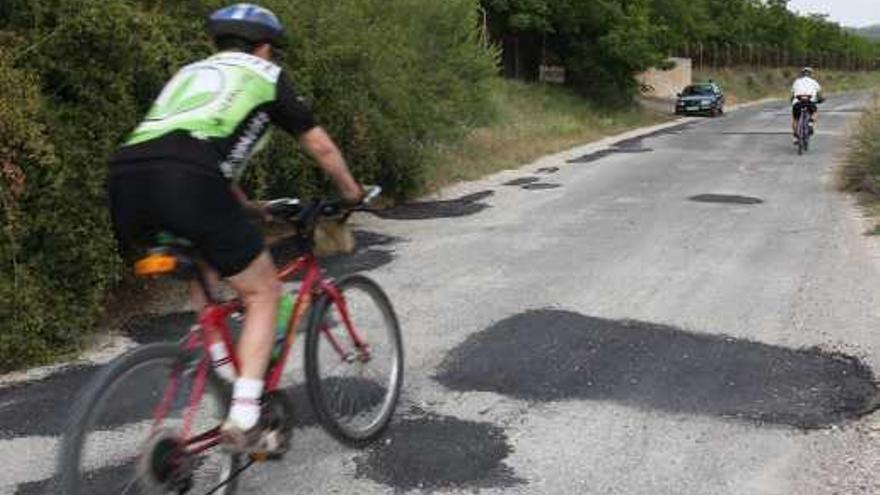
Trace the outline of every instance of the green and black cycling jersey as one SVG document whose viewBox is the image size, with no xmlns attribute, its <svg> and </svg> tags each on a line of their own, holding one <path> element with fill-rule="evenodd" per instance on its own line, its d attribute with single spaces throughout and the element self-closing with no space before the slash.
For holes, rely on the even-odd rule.
<svg viewBox="0 0 880 495">
<path fill-rule="evenodd" d="M 212 172 L 218 172 L 231 181 L 238 180 L 250 158 L 265 143 L 271 123 L 296 136 L 303 134 L 316 126 L 312 112 L 296 93 L 282 69 L 272 62 L 242 52 L 222 52 L 202 61 L 184 67 L 167 84 L 143 121 L 130 135 L 111 161 L 115 164 L 135 165 L 140 162 L 175 162 L 203 167 Z"/>
</svg>

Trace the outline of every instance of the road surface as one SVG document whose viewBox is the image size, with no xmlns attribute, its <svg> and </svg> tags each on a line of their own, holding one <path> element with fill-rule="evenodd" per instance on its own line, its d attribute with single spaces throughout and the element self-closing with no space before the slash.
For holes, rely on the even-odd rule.
<svg viewBox="0 0 880 495">
<path fill-rule="evenodd" d="M 340 446 L 307 419 L 296 431 L 294 450 L 281 462 L 258 466 L 243 475 L 241 494 L 315 493 L 546 494 L 799 495 L 880 493 L 880 397 L 872 370 L 880 368 L 880 249 L 850 198 L 835 191 L 833 170 L 867 95 L 833 97 L 824 107 L 811 152 L 799 158 L 788 135 L 790 112 L 782 103 L 765 104 L 717 119 L 695 119 L 646 137 L 621 142 L 611 149 L 542 163 L 451 188 L 440 199 L 399 207 L 378 218 L 360 220 L 362 247 L 354 258 L 334 261 L 338 271 L 367 270 L 391 294 L 405 332 L 407 360 L 405 389 L 398 415 L 385 441 L 359 452 Z M 46 493 L 52 473 L 53 451 L 69 403 L 95 369 L 85 365 L 34 383 L 0 389 L 0 494 Z M 135 341 L 169 338 L 187 327 L 191 315 L 175 314 L 138 318 L 125 328 Z"/>
</svg>

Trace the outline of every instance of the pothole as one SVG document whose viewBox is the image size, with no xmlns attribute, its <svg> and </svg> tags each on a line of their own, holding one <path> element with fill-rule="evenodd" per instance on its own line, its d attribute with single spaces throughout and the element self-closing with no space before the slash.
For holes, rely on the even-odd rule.
<svg viewBox="0 0 880 495">
<path fill-rule="evenodd" d="M 506 182 L 501 185 L 508 186 L 521 186 L 534 183 L 540 181 L 540 178 L 536 177 L 523 177 L 521 178 L 517 178 Z"/>
<path fill-rule="evenodd" d="M 0 411 L 0 439 L 12 438 L 24 436 L 54 436 L 62 434 L 68 417 L 67 412 L 83 388 L 97 374 L 98 366 L 79 366 L 64 369 L 41 380 L 11 386 L 0 389 L 0 404 L 4 404 Z"/>
<path fill-rule="evenodd" d="M 459 391 L 489 391 L 531 401 L 586 400 L 610 401 L 641 408 L 793 426 L 804 429 L 821 428 L 857 418 L 880 407 L 880 397 L 872 370 L 855 357 L 813 349 L 790 349 L 719 335 L 695 334 L 670 326 L 627 320 L 611 320 L 555 310 L 535 310 L 507 318 L 474 335 L 448 354 L 435 378 L 446 387 Z"/>
<path fill-rule="evenodd" d="M 505 433 L 500 427 L 487 423 L 465 421 L 450 417 L 428 415 L 422 418 L 408 419 L 392 425 L 387 435 L 365 454 L 356 459 L 358 477 L 367 478 L 399 490 L 417 490 L 501 488 L 523 483 L 504 462 L 512 450 Z"/>
<path fill-rule="evenodd" d="M 644 141 L 650 139 L 668 135 L 677 135 L 691 128 L 692 124 L 682 124 L 659 130 L 640 136 L 619 141 L 609 148 L 597 151 L 568 161 L 568 163 L 576 163 L 580 164 L 594 162 L 613 154 L 624 153 L 648 153 L 655 150 L 649 147 L 644 147 Z"/>
<path fill-rule="evenodd" d="M 544 183 L 532 183 L 534 184 L 529 184 L 522 186 L 522 189 L 529 190 L 545 190 L 561 188 L 562 187 L 560 184 Z"/>
<path fill-rule="evenodd" d="M 719 203 L 745 205 L 755 205 L 765 203 L 762 199 L 753 197 L 737 195 L 715 194 L 700 194 L 687 199 L 697 202 L 710 203 Z"/>
</svg>

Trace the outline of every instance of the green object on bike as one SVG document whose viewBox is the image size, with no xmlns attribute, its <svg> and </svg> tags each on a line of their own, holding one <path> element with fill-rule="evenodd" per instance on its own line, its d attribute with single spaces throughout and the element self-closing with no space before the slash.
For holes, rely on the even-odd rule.
<svg viewBox="0 0 880 495">
<path fill-rule="evenodd" d="M 295 298 L 295 293 L 285 292 L 280 298 L 277 312 L 276 327 L 276 339 L 272 354 L 271 361 L 274 364 L 281 357 L 287 332 L 288 325 L 293 313 Z"/>
</svg>

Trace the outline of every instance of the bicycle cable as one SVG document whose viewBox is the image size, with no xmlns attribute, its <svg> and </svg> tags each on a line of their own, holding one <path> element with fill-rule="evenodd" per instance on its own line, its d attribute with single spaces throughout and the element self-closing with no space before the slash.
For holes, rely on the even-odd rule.
<svg viewBox="0 0 880 495">
<path fill-rule="evenodd" d="M 240 475 L 247 469 L 251 467 L 255 462 L 254 458 L 250 458 L 249 461 L 234 472 L 226 479 L 208 492 L 204 495 L 213 495 L 219 490 L 227 485 L 235 479 Z"/>
</svg>

